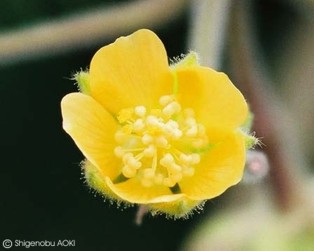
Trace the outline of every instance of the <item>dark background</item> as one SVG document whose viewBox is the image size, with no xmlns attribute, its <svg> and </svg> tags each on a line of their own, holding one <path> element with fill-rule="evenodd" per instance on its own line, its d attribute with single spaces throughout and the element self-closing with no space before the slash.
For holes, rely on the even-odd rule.
<svg viewBox="0 0 314 251">
<path fill-rule="evenodd" d="M 39 240 L 52 240 L 67 239 L 76 241 L 76 247 L 71 250 L 133 250 L 170 251 L 179 250 L 181 242 L 193 228 L 206 214 L 214 210 L 220 199 L 207 204 L 205 209 L 206 213 L 196 214 L 189 220 L 168 220 L 161 216 L 154 218 L 150 216 L 145 218 L 141 227 L 134 224 L 136 207 L 124 209 L 106 201 L 100 196 L 95 194 L 85 185 L 79 164 L 83 157 L 68 135 L 63 131 L 60 109 L 60 100 L 68 93 L 76 91 L 74 83 L 69 79 L 74 72 L 89 65 L 90 60 L 98 48 L 113 41 L 104 39 L 101 43 L 60 55 L 46 57 L 33 60 L 18 62 L 13 65 L 1 66 L 0 71 L 0 188 L 0 239 Z M 0 0 L 0 32 L 31 23 L 57 18 L 68 13 L 91 7 L 103 2 L 99 0 L 66 1 L 62 0 L 49 1 L 35 0 Z M 285 25 L 283 15 L 291 15 L 291 10 L 285 4 L 257 1 L 256 8 L 257 17 L 264 43 L 264 49 L 270 53 L 276 50 L 277 37 L 285 34 L 285 29 L 278 35 L 278 27 Z M 185 52 L 189 15 L 186 13 L 180 18 L 168 25 L 155 30 L 165 44 L 170 58 Z M 107 1 L 108 5 L 126 1 L 114 1 Z"/>
</svg>

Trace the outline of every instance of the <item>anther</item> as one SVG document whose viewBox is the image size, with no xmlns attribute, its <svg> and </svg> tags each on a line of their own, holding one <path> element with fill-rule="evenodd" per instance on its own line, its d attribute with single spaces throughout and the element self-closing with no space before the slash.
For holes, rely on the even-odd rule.
<svg viewBox="0 0 314 251">
<path fill-rule="evenodd" d="M 140 117 L 144 117 L 146 113 L 146 108 L 143 106 L 138 106 L 136 107 L 135 107 L 134 111 L 136 115 Z"/>
<path fill-rule="evenodd" d="M 130 158 L 134 158 L 133 154 L 131 153 L 125 153 L 122 157 L 122 159 L 124 163 L 127 163 Z"/>
<path fill-rule="evenodd" d="M 190 156 L 192 157 L 191 164 L 193 164 L 194 165 L 199 163 L 200 161 L 200 155 L 195 153 L 194 153 Z"/>
<path fill-rule="evenodd" d="M 197 126 L 195 125 L 192 126 L 192 127 L 188 129 L 185 133 L 186 136 L 190 137 L 194 137 L 196 136 L 198 132 L 197 130 Z"/>
<path fill-rule="evenodd" d="M 172 134 L 173 135 L 171 135 L 173 139 L 179 139 L 182 135 L 182 131 L 178 129 L 175 129 Z"/>
<path fill-rule="evenodd" d="M 179 103 L 175 102 L 172 102 L 166 106 L 162 109 L 162 111 L 166 116 L 170 117 L 175 114 L 179 113 L 181 109 L 181 105 L 180 107 Z"/>
<path fill-rule="evenodd" d="M 140 162 L 133 157 L 131 157 L 127 159 L 127 162 L 128 166 L 132 167 L 130 168 L 138 169 L 142 166 L 141 162 Z"/>
<path fill-rule="evenodd" d="M 181 172 L 182 168 L 180 165 L 173 163 L 171 165 L 167 166 L 168 170 L 173 173 L 177 173 Z"/>
<path fill-rule="evenodd" d="M 131 178 L 135 176 L 137 171 L 136 169 L 131 167 L 127 165 L 125 165 L 122 169 L 122 174 L 127 178 Z"/>
<path fill-rule="evenodd" d="M 137 119 L 133 124 L 133 130 L 138 133 L 139 132 L 141 132 L 145 127 L 145 125 L 142 119 Z"/>
<path fill-rule="evenodd" d="M 167 135 L 173 139 L 178 139 L 182 136 L 182 132 L 179 128 L 179 126 L 177 122 L 172 120 L 170 120 L 163 126 L 163 130 Z"/>
<path fill-rule="evenodd" d="M 143 152 L 144 156 L 147 157 L 153 157 L 156 152 L 156 147 L 153 145 L 149 145 Z"/>
<path fill-rule="evenodd" d="M 166 125 L 172 127 L 170 128 L 175 128 L 175 129 L 179 128 L 179 124 L 175 121 L 170 119 L 166 124 Z"/>
<path fill-rule="evenodd" d="M 151 115 L 146 118 L 146 122 L 147 126 L 154 127 L 160 127 L 160 122 L 156 116 Z"/>
<path fill-rule="evenodd" d="M 194 165 L 199 163 L 200 161 L 200 155 L 195 153 L 189 155 L 185 154 L 180 154 L 179 158 L 182 164 L 185 165 Z"/>
<path fill-rule="evenodd" d="M 143 144 L 146 145 L 148 145 L 152 143 L 153 141 L 153 137 L 152 136 L 148 134 L 144 134 L 141 139 Z"/>
<path fill-rule="evenodd" d="M 186 121 L 184 121 L 187 126 L 191 127 L 195 125 L 196 125 L 196 120 L 192 117 L 188 117 L 188 118 L 184 120 Z"/>
<path fill-rule="evenodd" d="M 159 161 L 162 166 L 167 167 L 171 166 L 174 162 L 174 160 L 173 156 L 169 153 L 165 154 L 160 160 L 161 161 Z"/>
<path fill-rule="evenodd" d="M 164 106 L 168 105 L 172 100 L 173 102 L 173 97 L 171 96 L 161 96 L 159 100 L 159 104 L 164 107 Z"/>
<path fill-rule="evenodd" d="M 189 163 L 189 155 L 183 154 L 184 153 L 180 154 L 179 158 L 182 163 L 183 164 L 188 165 Z"/>
</svg>

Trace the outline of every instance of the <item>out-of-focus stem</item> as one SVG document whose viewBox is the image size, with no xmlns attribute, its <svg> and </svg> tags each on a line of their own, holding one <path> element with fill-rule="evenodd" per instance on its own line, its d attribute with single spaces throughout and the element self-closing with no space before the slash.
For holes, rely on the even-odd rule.
<svg viewBox="0 0 314 251">
<path fill-rule="evenodd" d="M 38 57 L 50 55 L 67 51 L 94 44 L 102 40 L 112 38 L 135 30 L 141 28 L 151 28 L 159 26 L 172 20 L 182 13 L 187 6 L 188 0 L 138 0 L 118 5 L 102 7 L 86 13 L 80 13 L 60 19 L 39 24 L 0 34 L 0 66 L 3 65 Z"/>
<path fill-rule="evenodd" d="M 290 36 L 286 39 L 287 41 L 281 49 L 281 56 L 277 62 L 278 67 L 277 69 L 276 76 L 282 84 L 283 82 L 282 89 L 283 97 L 288 101 L 289 109 L 294 115 L 295 119 L 298 123 L 298 135 L 300 139 L 299 149 L 306 155 L 306 160 L 305 167 L 309 167 L 310 163 L 314 163 L 314 157 L 313 153 L 314 145 L 314 138 L 308 135 L 313 135 L 314 115 L 314 101 L 313 97 L 314 91 L 314 34 L 313 30 L 314 24 L 314 7 L 312 10 L 312 19 L 306 18 L 301 12 L 297 22 L 294 22 L 293 26 L 290 30 Z"/>
<path fill-rule="evenodd" d="M 135 224 L 139 226 L 142 224 L 143 220 L 143 219 L 148 212 L 149 212 L 149 208 L 145 205 L 139 205 L 138 208 L 135 218 Z"/>
<path fill-rule="evenodd" d="M 224 46 L 226 26 L 227 26 L 230 11 L 230 0 L 191 0 L 191 25 L 189 34 L 188 49 L 195 51 L 201 55 L 201 64 L 217 69 L 221 68 L 221 56 Z"/>
<path fill-rule="evenodd" d="M 288 147 L 282 143 L 286 141 L 281 138 L 287 135 L 283 132 L 284 109 L 280 105 L 274 91 L 271 88 L 270 81 L 265 70 L 262 66 L 263 59 L 256 49 L 258 43 L 254 38 L 256 37 L 253 32 L 252 21 L 249 14 L 250 10 L 250 4 L 248 0 L 234 1 L 233 11 L 233 15 L 230 29 L 231 33 L 230 41 L 233 41 L 230 45 L 231 65 L 234 75 L 234 79 L 250 103 L 251 108 L 255 115 L 255 119 L 254 128 L 258 137 L 262 137 L 262 141 L 265 146 L 264 150 L 268 156 L 270 164 L 270 177 L 277 204 L 284 210 L 290 209 L 300 197 L 298 193 L 301 187 L 298 183 L 298 178 L 294 169 L 299 167 L 292 161 Z"/>
<path fill-rule="evenodd" d="M 289 0 L 290 4 L 293 5 L 300 10 L 304 18 L 305 15 L 306 16 L 311 19 L 313 19 L 314 4 L 314 0 Z M 286 2 L 285 0 L 284 2 Z"/>
</svg>

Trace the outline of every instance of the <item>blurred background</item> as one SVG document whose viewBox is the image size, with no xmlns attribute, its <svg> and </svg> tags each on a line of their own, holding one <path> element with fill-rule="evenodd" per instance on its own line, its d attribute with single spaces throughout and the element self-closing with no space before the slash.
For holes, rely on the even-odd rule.
<svg viewBox="0 0 314 251">
<path fill-rule="evenodd" d="M 313 126 L 314 118 L 314 2 L 310 0 L 188 0 L 22 0 L 0 0 L 0 165 L 0 240 L 75 240 L 75 247 L 67 247 L 73 250 L 149 250 L 153 251 L 202 250 L 280 250 L 314 250 L 314 153 Z M 255 116 L 253 129 L 264 144 L 256 149 L 263 152 L 259 160 L 260 153 L 249 152 L 255 162 L 248 161 L 243 181 L 218 198 L 208 201 L 202 213 L 193 215 L 189 220 L 169 220 L 162 216 L 146 216 L 140 226 L 135 224 L 136 207 L 128 208 L 118 208 L 90 190 L 85 183 L 79 165 L 83 157 L 68 135 L 62 129 L 60 102 L 64 95 L 77 90 L 71 78 L 76 71 L 87 68 L 94 53 L 101 47 L 112 42 L 121 35 L 127 35 L 141 28 L 149 28 L 156 32 L 163 42 L 170 58 L 192 50 L 198 52 L 202 64 L 227 73 L 247 99 Z"/>
</svg>

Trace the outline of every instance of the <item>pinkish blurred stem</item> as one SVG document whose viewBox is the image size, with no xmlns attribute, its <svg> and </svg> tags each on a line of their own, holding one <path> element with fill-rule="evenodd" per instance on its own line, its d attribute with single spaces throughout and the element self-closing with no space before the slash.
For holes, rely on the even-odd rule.
<svg viewBox="0 0 314 251">
<path fill-rule="evenodd" d="M 294 176 L 294 163 L 289 161 L 289 153 L 281 137 L 285 137 L 279 124 L 282 123 L 282 118 L 283 114 L 278 110 L 278 101 L 270 87 L 270 81 L 261 63 L 263 58 L 258 53 L 256 49 L 257 43 L 254 36 L 253 31 L 252 21 L 249 14 L 251 10 L 249 1 L 243 0 L 241 1 L 235 1 L 233 5 L 233 10 L 230 24 L 230 36 L 229 40 L 231 41 L 229 51 L 231 59 L 231 68 L 233 72 L 233 80 L 239 87 L 248 101 L 255 116 L 254 123 L 254 129 L 264 145 L 263 149 L 268 156 L 270 165 L 270 177 L 276 201 L 279 206 L 282 210 L 288 210 L 295 204 L 298 197 L 297 192 L 298 189 L 297 180 Z"/>
<path fill-rule="evenodd" d="M 138 208 L 136 215 L 135 220 L 136 225 L 140 226 L 142 224 L 143 220 L 143 219 L 146 215 L 148 213 L 149 209 L 146 205 L 139 205 Z"/>
</svg>

